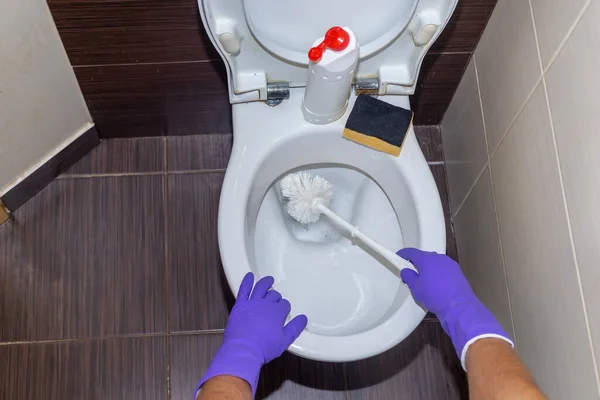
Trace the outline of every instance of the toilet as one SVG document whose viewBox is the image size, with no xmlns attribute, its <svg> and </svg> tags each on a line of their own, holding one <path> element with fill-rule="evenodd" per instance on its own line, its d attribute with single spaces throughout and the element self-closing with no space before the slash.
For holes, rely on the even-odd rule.
<svg viewBox="0 0 600 400">
<path fill-rule="evenodd" d="M 391 104 L 410 109 L 409 97 L 414 91 L 422 59 L 450 18 L 458 0 L 372 0 L 367 3 L 351 0 L 306 0 L 302 1 L 260 0 L 198 0 L 203 23 L 213 44 L 226 63 L 233 122 L 234 142 L 221 193 L 218 222 L 218 237 L 223 268 L 231 290 L 235 294 L 245 274 L 251 271 L 258 278 L 268 275 L 275 276 L 274 288 L 292 303 L 290 318 L 301 313 L 308 315 L 308 327 L 288 350 L 298 356 L 321 361 L 338 362 L 359 360 L 382 353 L 404 340 L 423 321 L 426 311 L 417 304 L 393 267 L 347 235 L 337 230 L 324 217 L 308 227 L 293 221 L 283 210 L 277 183 L 287 173 L 308 169 L 330 181 L 335 189 L 331 208 L 383 245 L 394 251 L 404 247 L 413 247 L 445 254 L 446 240 L 444 214 L 436 184 L 411 127 L 398 158 L 343 139 L 342 132 L 358 93 L 372 94 Z M 355 55 L 357 59 L 336 82 L 330 82 L 319 98 L 327 100 L 324 108 L 311 107 L 308 93 L 316 87 L 308 77 L 316 63 L 308 60 L 307 51 L 324 39 L 325 32 L 333 26 L 345 27 L 356 42 Z"/>
</svg>

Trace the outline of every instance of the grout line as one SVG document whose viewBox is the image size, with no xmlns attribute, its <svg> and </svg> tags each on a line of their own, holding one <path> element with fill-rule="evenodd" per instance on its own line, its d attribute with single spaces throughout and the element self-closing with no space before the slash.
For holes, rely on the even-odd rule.
<svg viewBox="0 0 600 400">
<path fill-rule="evenodd" d="M 595 354 L 594 344 L 588 313 L 579 265 L 574 239 L 573 232 L 567 199 L 566 196 L 563 176 L 558 149 L 555 132 L 547 90 L 544 77 L 543 83 L 549 116 L 552 137 L 557 165 L 563 203 L 566 216 L 569 237 L 576 273 L 577 282 L 579 287 L 580 297 L 582 303 L 584 318 L 593 363 L 595 371 L 596 381 L 598 391 L 600 392 L 600 373 L 597 360 Z"/>
<path fill-rule="evenodd" d="M 190 336 L 211 335 L 223 334 L 225 329 L 208 329 L 210 330 L 194 331 L 184 331 L 174 332 L 169 335 L 170 337 L 185 336 Z"/>
<path fill-rule="evenodd" d="M 491 157 L 489 147 L 488 135 L 486 125 L 485 115 L 482 102 L 481 95 L 479 77 L 475 55 L 473 59 L 475 69 L 476 81 L 479 99 L 481 114 L 483 124 L 485 143 L 486 141 L 486 149 L 488 157 L 487 165 L 492 193 L 492 197 L 494 209 L 494 215 L 496 222 L 496 228 L 499 245 L 504 278 L 505 287 L 507 296 L 508 308 L 515 348 L 518 348 L 518 341 L 515 328 L 511 297 L 510 298 L 509 282 L 501 234 L 499 217 L 492 172 Z"/>
<path fill-rule="evenodd" d="M 170 299 L 170 294 L 169 253 L 168 234 L 169 236 L 168 203 L 168 199 L 167 176 L 163 174 L 162 179 L 163 212 L 163 233 L 164 267 L 165 277 L 164 298 L 164 302 L 166 309 L 165 317 L 167 322 L 165 323 L 167 335 L 170 335 L 171 331 L 170 316 L 171 318 Z M 171 397 L 171 358 L 170 339 L 165 337 L 166 367 L 166 375 L 167 397 L 169 400 Z"/>
<path fill-rule="evenodd" d="M 494 148 L 490 151 L 486 126 L 484 125 L 484 129 L 486 132 L 486 145 L 488 149 L 488 162 L 492 159 L 494 155 L 503 142 L 506 137 L 529 102 L 542 80 L 544 72 L 540 64 L 540 75 L 535 82 L 532 88 L 521 105 L 505 131 L 501 135 L 500 139 Z M 476 76 L 482 115 L 485 122 L 485 114 L 482 99 L 480 85 L 479 74 L 476 67 Z M 530 9 L 532 20 L 533 30 L 536 40 L 536 46 L 538 54 L 538 58 L 541 59 L 535 24 L 533 17 L 533 13 L 530 2 Z M 474 62 L 476 65 L 475 54 L 473 56 Z"/>
<path fill-rule="evenodd" d="M 167 170 L 166 175 L 179 175 L 198 174 L 205 174 L 218 173 L 222 173 L 226 172 L 226 169 L 205 169 L 203 170 L 188 170 L 172 171 L 168 171 Z"/>
<path fill-rule="evenodd" d="M 432 50 L 434 51 L 429 51 L 425 54 L 428 55 L 464 55 L 468 54 L 469 55 L 474 54 L 474 50 L 472 51 L 449 51 L 451 52 L 443 51 L 438 51 Z"/>
<path fill-rule="evenodd" d="M 508 282 L 500 231 L 495 195 L 491 171 L 491 166 L 487 131 L 485 123 L 485 115 L 482 103 L 476 59 L 474 55 L 474 63 L 476 76 L 476 80 L 484 130 L 484 135 L 486 142 L 486 150 L 488 154 L 488 160 L 478 174 L 476 178 L 457 208 L 457 210 L 451 214 L 454 220 L 461 210 L 466 201 L 470 196 L 475 187 L 487 169 L 489 170 L 492 192 L 492 199 L 493 197 L 495 216 L 496 220 L 501 253 L 503 269 L 509 309 L 509 314 L 513 327 L 513 337 L 516 347 L 517 343 L 516 333 L 514 329 L 514 321 L 508 286 Z"/>
<path fill-rule="evenodd" d="M 171 355 L 170 336 L 165 336 L 164 340 L 165 342 L 165 363 L 166 381 L 166 385 L 167 399 L 171 399 Z"/>
<path fill-rule="evenodd" d="M 77 175 L 73 174 L 69 175 L 61 175 L 56 178 L 60 180 L 65 179 L 87 179 L 94 178 L 113 177 L 117 177 L 140 176 L 155 176 L 164 175 L 165 172 L 159 171 L 157 172 L 150 172 L 128 173 L 112 173 L 90 174 L 83 174 Z"/>
<path fill-rule="evenodd" d="M 163 136 L 163 171 L 165 174 L 168 170 L 168 156 L 167 145 L 168 147 L 167 141 L 167 137 L 165 136 Z"/>
<path fill-rule="evenodd" d="M 349 385 L 349 384 L 348 363 L 343 363 L 342 366 L 342 376 L 344 383 L 344 399 L 347 400 L 351 400 L 351 391 Z"/>
<path fill-rule="evenodd" d="M 520 106 L 517 112 L 505 131 L 504 131 L 495 147 L 490 152 L 488 140 L 487 131 L 484 122 L 484 129 L 486 132 L 486 141 L 488 149 L 488 164 L 496 152 L 503 142 L 506 137 L 529 102 L 542 80 L 544 73 L 540 63 L 540 75 L 534 84 L 531 90 L 526 97 L 524 101 Z M 476 70 L 476 74 L 481 110 L 485 122 L 485 116 L 482 100 L 479 77 L 477 67 Z M 531 6 L 531 2 L 529 2 L 532 19 L 533 30 L 536 40 L 536 46 L 538 53 L 538 58 L 540 58 L 540 54 L 535 25 L 533 18 L 533 12 Z M 475 53 L 473 57 L 475 60 Z"/>
<path fill-rule="evenodd" d="M 90 341 L 102 341 L 126 339 L 154 338 L 159 337 L 164 337 L 168 335 L 163 332 L 161 333 L 135 334 L 118 335 L 112 336 L 99 337 L 77 338 L 55 339 L 31 340 L 16 341 L 4 342 L 0 342 L 0 347 L 4 346 L 19 345 L 42 344 L 51 344 L 74 343 Z"/>
<path fill-rule="evenodd" d="M 593 0 L 587 0 L 587 2 L 582 8 L 580 12 L 575 19 L 574 23 L 572 25 L 567 31 L 566 35 L 560 43 L 557 49 L 554 54 L 550 57 L 550 61 L 545 69 L 542 62 L 543 75 L 547 73 L 554 63 L 564 46 L 571 36 L 573 32 L 579 23 L 579 22 L 591 4 Z M 533 14 L 533 8 L 532 10 L 532 16 Z M 537 33 L 536 35 L 536 41 L 537 39 Z"/>
<path fill-rule="evenodd" d="M 61 175 L 56 178 L 60 180 L 65 179 L 87 179 L 94 178 L 117 177 L 142 176 L 151 176 L 174 175 L 197 174 L 224 173 L 227 169 L 206 169 L 202 170 L 191 170 L 169 171 L 148 172 L 130 173 L 105 173 L 101 174 Z"/>
<path fill-rule="evenodd" d="M 445 161 L 431 161 L 426 163 L 431 166 L 440 165 L 445 165 Z"/>
<path fill-rule="evenodd" d="M 504 280 L 507 297 L 509 316 L 510 318 L 514 344 L 516 349 L 518 349 L 518 340 L 514 320 L 512 303 L 510 294 L 508 274 L 507 271 L 502 238 L 501 233 L 499 217 L 497 204 L 494 186 L 491 163 L 490 162 L 488 172 L 489 172 L 491 189 L 492 191 L 492 197 L 494 209 L 494 214 L 496 223 L 496 227 L 498 242 L 500 250 L 501 259 L 504 277 Z"/>
<path fill-rule="evenodd" d="M 454 249 L 446 247 L 446 255 L 450 249 L 450 251 L 454 250 L 454 254 L 458 263 L 460 260 L 460 256 L 458 248 L 458 244 L 456 238 L 456 234 L 453 215 L 452 214 L 452 202 L 449 191 L 449 185 L 447 168 L 444 166 L 444 177 L 446 189 L 446 196 L 448 203 L 447 207 L 448 207 L 449 214 L 447 223 L 446 240 L 446 244 L 448 244 L 448 234 L 450 234 L 452 239 L 449 243 L 453 244 Z M 450 232 L 447 232 L 449 228 Z"/>
<path fill-rule="evenodd" d="M 474 59 L 477 84 L 478 91 L 485 138 L 486 144 L 486 148 L 488 155 L 488 161 L 487 166 L 490 179 L 490 184 L 492 193 L 492 197 L 494 209 L 494 217 L 496 221 L 496 228 L 499 245 L 504 278 L 505 288 L 507 297 L 509 316 L 510 318 L 515 348 L 518 348 L 518 341 L 514 321 L 512 306 L 512 302 L 510 297 L 509 282 L 501 234 L 498 210 L 495 192 L 492 172 L 491 157 L 489 149 L 488 135 L 485 120 L 485 114 L 483 108 L 479 83 L 479 79 L 476 61 Z"/>
<path fill-rule="evenodd" d="M 488 160 L 487 162 L 477 176 L 474 183 L 470 187 L 462 201 L 461 201 L 453 215 L 456 216 L 464 204 L 469 195 L 470 195 L 476 184 L 482 175 L 485 169 L 490 163 L 491 160 L 503 142 L 521 114 L 542 81 L 542 76 L 539 77 L 530 93 L 528 95 L 516 114 L 494 149 L 490 152 L 489 148 L 487 130 L 485 124 L 485 113 L 483 107 L 479 83 L 479 78 L 477 68 L 476 71 L 476 77 L 478 86 L 480 105 L 481 110 L 484 121 L 484 129 L 486 140 L 486 145 L 488 153 Z"/>
<path fill-rule="evenodd" d="M 531 98 L 535 92 L 542 81 L 543 76 L 541 73 L 540 76 L 536 81 L 531 91 L 526 97 L 525 101 L 523 102 L 515 116 L 511 122 L 508 127 L 502 135 L 501 138 L 495 147 L 489 154 L 490 160 L 504 141 L 506 137 L 518 119 L 529 102 Z"/>
<path fill-rule="evenodd" d="M 478 70 L 477 65 L 477 61 L 475 55 L 473 57 L 473 62 L 475 73 L 476 83 L 479 103 L 481 115 L 484 134 L 485 144 L 486 142 L 486 149 L 488 162 L 489 164 L 491 160 L 489 148 L 488 134 L 487 131 L 486 122 L 481 95 L 480 82 Z"/>
<path fill-rule="evenodd" d="M 453 219 L 456 217 L 471 194 L 474 188 L 489 165 L 489 160 L 487 161 L 483 167 L 479 172 L 476 177 L 473 184 L 470 186 L 468 190 L 463 199 L 462 199 L 457 207 L 456 211 L 451 213 Z"/>
<path fill-rule="evenodd" d="M 191 64 L 195 64 L 208 63 L 216 61 L 221 61 L 221 59 L 209 59 L 205 60 L 178 61 L 156 62 L 139 62 L 125 63 L 91 64 L 73 65 L 72 67 L 75 69 L 80 68 L 103 67 L 133 66 L 142 65 L 142 66 L 163 65 L 170 65 Z"/>
<path fill-rule="evenodd" d="M 591 352 L 592 362 L 594 366 L 597 388 L 600 393 L 600 378 L 599 371 L 594 349 L 594 343 L 588 313 L 581 276 L 577 254 L 575 246 L 570 214 L 567 200 L 562 169 L 561 165 L 551 107 L 544 73 L 542 77 L 542 86 L 544 90 L 545 97 L 551 131 L 551 135 L 558 171 L 559 181 L 569 237 L 575 269 L 579 292 L 583 310 L 584 320 Z M 531 0 L 529 0 L 530 7 L 534 28 L 535 39 L 538 44 L 538 51 L 540 67 L 543 68 L 543 62 L 541 58 L 541 52 L 539 52 L 539 45 L 534 15 Z M 581 17 L 591 2 L 588 2 L 584 9 L 577 19 L 577 23 L 572 28 L 567 36 L 570 36 Z M 560 48 L 564 45 L 563 41 Z"/>
<path fill-rule="evenodd" d="M 536 82 L 531 92 L 530 92 L 522 106 L 520 108 L 515 117 L 509 125 L 508 129 L 505 131 L 500 140 L 492 152 L 488 151 L 488 161 L 480 172 L 475 180 L 475 183 L 471 185 L 465 196 L 459 205 L 454 215 L 458 214 L 458 213 L 464 204 L 466 199 L 471 193 L 486 167 L 490 164 L 490 161 L 493 157 L 506 138 L 508 134 L 522 113 L 531 98 L 535 92 L 542 81 L 542 75 Z M 482 115 L 484 115 L 483 106 L 482 108 Z M 480 97 L 480 103 L 481 101 L 481 95 Z M 487 142 L 487 135 L 486 140 Z M 484 127 L 485 130 L 485 124 Z"/>
<path fill-rule="evenodd" d="M 165 137 L 162 135 L 157 135 L 153 136 L 143 136 L 121 137 L 113 137 L 101 138 L 101 142 L 106 144 L 106 142 L 127 141 L 134 141 L 155 140 L 162 139 Z"/>
<path fill-rule="evenodd" d="M 14 341 L 0 342 L 0 347 L 5 346 L 20 345 L 43 344 L 54 344 L 73 343 L 93 341 L 125 340 L 130 339 L 156 338 L 165 337 L 192 336 L 213 335 L 222 334 L 225 329 L 210 329 L 212 330 L 174 332 L 169 334 L 165 332 L 150 333 L 144 334 L 130 334 L 107 336 L 90 337 L 80 338 L 47 339 Z"/>
</svg>

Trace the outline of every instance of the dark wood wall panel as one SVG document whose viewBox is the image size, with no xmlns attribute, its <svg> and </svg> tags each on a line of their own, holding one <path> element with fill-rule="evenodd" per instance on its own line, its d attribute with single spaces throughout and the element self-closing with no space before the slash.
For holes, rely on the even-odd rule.
<svg viewBox="0 0 600 400">
<path fill-rule="evenodd" d="M 129 137 L 218 133 L 228 133 L 232 131 L 224 67 L 205 32 L 200 21 L 196 0 L 49 0 L 50 8 L 94 119 L 102 137 Z M 417 125 L 438 124 L 443 116 L 494 7 L 497 0 L 460 0 L 452 19 L 424 61 L 415 95 L 411 99 Z"/>
<path fill-rule="evenodd" d="M 195 0 L 48 0 L 53 16 L 73 66 L 89 65 L 179 62 L 213 59 L 219 59 L 219 55 L 211 44 L 203 29 Z"/>
<path fill-rule="evenodd" d="M 231 109 L 228 99 L 225 71 L 221 60 L 204 62 L 99 66 L 74 68 L 82 90 L 99 131 L 106 136 L 132 137 L 170 135 L 224 133 L 232 133 L 231 116 Z"/>
<path fill-rule="evenodd" d="M 423 62 L 420 76 L 414 96 L 410 99 L 411 107 L 415 114 L 416 124 L 421 125 L 435 125 L 439 124 L 449 104 L 460 81 L 471 56 L 471 53 L 440 53 L 438 54 L 428 54 L 425 58 Z"/>
<path fill-rule="evenodd" d="M 496 4 L 497 0 L 460 0 L 451 19 L 439 38 L 428 53 L 457 52 L 461 52 L 472 53 L 476 46 Z"/>
</svg>

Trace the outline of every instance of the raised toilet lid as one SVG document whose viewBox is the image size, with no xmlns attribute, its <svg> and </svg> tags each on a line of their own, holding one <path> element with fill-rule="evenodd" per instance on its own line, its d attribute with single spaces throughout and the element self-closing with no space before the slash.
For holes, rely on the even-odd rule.
<svg viewBox="0 0 600 400">
<path fill-rule="evenodd" d="M 291 1 L 271 0 L 243 0 L 246 20 L 253 35 L 266 49 L 291 62 L 302 64 L 308 63 L 307 50 L 312 46 L 314 41 L 334 25 L 351 27 L 360 44 L 360 57 L 365 58 L 386 46 L 402 32 L 410 20 L 419 0 L 373 0 L 368 3 L 370 7 L 365 7 L 366 2 L 361 2 L 365 13 L 357 12 L 357 1 L 339 0 L 324 1 L 320 0 Z"/>
<path fill-rule="evenodd" d="M 314 0 L 292 1 L 270 0 L 199 0 L 200 11 L 204 25 L 215 47 L 224 59 L 228 72 L 230 99 L 232 103 L 267 100 L 267 83 L 286 82 L 291 87 L 305 87 L 308 60 L 307 53 L 314 41 L 323 35 L 332 26 L 347 26 L 356 34 L 360 47 L 360 58 L 355 78 L 379 78 L 379 94 L 413 94 L 422 59 L 449 20 L 458 0 L 372 0 L 368 2 L 353 0 Z"/>
</svg>

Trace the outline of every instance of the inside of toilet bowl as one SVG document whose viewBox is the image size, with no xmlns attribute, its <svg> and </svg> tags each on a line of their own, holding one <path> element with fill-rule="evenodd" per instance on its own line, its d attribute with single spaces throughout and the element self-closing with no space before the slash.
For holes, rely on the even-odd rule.
<svg viewBox="0 0 600 400">
<path fill-rule="evenodd" d="M 254 205 L 250 202 L 247 217 L 247 247 L 251 265 L 259 276 L 272 275 L 275 279 L 275 288 L 292 303 L 292 316 L 301 313 L 308 315 L 308 331 L 321 335 L 336 336 L 352 335 L 371 329 L 387 320 L 402 304 L 409 294 L 394 268 L 359 242 L 351 238 L 332 224 L 323 215 L 317 223 L 303 226 L 287 215 L 281 204 L 277 181 L 292 170 L 276 178 L 263 193 L 262 200 Z M 390 197 L 374 179 L 358 168 L 337 164 L 310 164 L 293 170 L 310 170 L 328 180 L 333 185 L 334 195 L 330 208 L 387 248 L 394 250 L 416 242 L 418 234 L 412 201 L 407 193 Z M 402 193 L 402 179 L 397 179 L 395 185 L 401 189 L 393 193 Z"/>
</svg>

